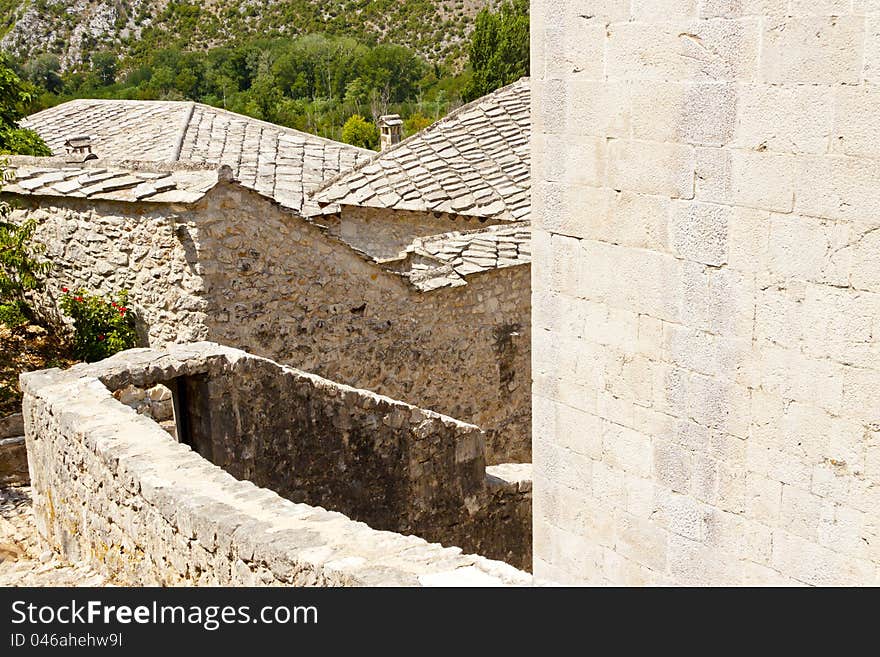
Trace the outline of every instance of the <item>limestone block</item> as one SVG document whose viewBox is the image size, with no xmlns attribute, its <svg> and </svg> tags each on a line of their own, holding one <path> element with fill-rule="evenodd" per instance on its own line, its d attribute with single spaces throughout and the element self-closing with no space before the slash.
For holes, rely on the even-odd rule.
<svg viewBox="0 0 880 657">
<path fill-rule="evenodd" d="M 630 95 L 632 91 L 632 83 L 610 80 L 606 82 L 577 79 L 566 79 L 565 132 L 569 135 L 627 138 L 631 135 L 633 119 L 631 109 Z"/>
<path fill-rule="evenodd" d="M 773 549 L 771 565 L 782 573 L 808 584 L 820 586 L 836 585 L 853 586 L 877 585 L 878 577 L 874 564 L 837 553 L 831 550 L 784 531 L 780 530 L 773 533 Z"/>
<path fill-rule="evenodd" d="M 694 172 L 695 162 L 693 149 L 685 145 L 625 140 L 615 140 L 609 146 L 609 157 L 608 183 L 611 188 L 686 199 L 693 198 L 694 188 Z"/>
<path fill-rule="evenodd" d="M 616 424 L 607 423 L 603 437 L 604 460 L 609 465 L 637 476 L 646 477 L 651 474 L 653 458 L 653 451 L 651 438 L 633 430 Z"/>
<path fill-rule="evenodd" d="M 782 212 L 790 212 L 794 204 L 795 190 L 799 180 L 797 176 L 799 161 L 789 155 L 710 148 L 698 148 L 696 152 L 696 199 L 716 203 L 736 205 Z"/>
<path fill-rule="evenodd" d="M 865 18 L 853 16 L 825 17 L 804 17 L 796 16 L 767 21 L 763 29 L 760 75 L 761 81 L 770 84 L 856 84 L 861 77 L 862 58 L 865 51 Z"/>
<path fill-rule="evenodd" d="M 665 571 L 667 563 L 667 533 L 655 523 L 631 515 L 624 512 L 618 512 L 616 519 L 617 552 L 654 571 Z"/>
<path fill-rule="evenodd" d="M 673 203 L 670 218 L 670 244 L 672 251 L 680 257 L 715 266 L 727 263 L 729 225 L 733 216 L 733 210 L 728 206 L 683 201 Z"/>
<path fill-rule="evenodd" d="M 728 143 L 733 133 L 738 99 L 735 84 L 690 84 L 643 81 L 637 84 L 630 84 L 629 94 L 632 135 L 637 139 L 686 143 L 695 145 L 722 146 Z"/>
<path fill-rule="evenodd" d="M 697 15 L 698 0 L 643 0 L 632 4 L 632 20 L 639 21 L 664 21 L 672 19 L 687 18 Z"/>
<path fill-rule="evenodd" d="M 880 10 L 876 10 L 872 8 L 865 19 L 864 64 L 861 77 L 866 81 L 871 83 L 876 84 L 880 81 Z"/>
<path fill-rule="evenodd" d="M 834 156 L 813 156 L 799 159 L 797 172 L 795 213 L 832 219 L 860 221 L 873 217 L 880 200 L 880 171 L 872 160 Z M 789 211 L 789 207 L 780 211 Z"/>
<path fill-rule="evenodd" d="M 768 255 L 768 266 L 772 276 L 783 278 L 793 278 L 839 286 L 844 286 L 849 282 L 852 254 L 846 247 L 852 242 L 852 232 L 849 225 L 794 215 L 771 214 Z"/>
<path fill-rule="evenodd" d="M 875 158 L 880 148 L 880 92 L 870 86 L 865 87 L 840 87 L 836 92 L 837 117 L 834 130 L 832 145 L 836 152 L 858 157 Z"/>
<path fill-rule="evenodd" d="M 787 15 L 789 0 L 700 0 L 699 7 L 699 13 L 702 18 L 752 16 Z"/>
<path fill-rule="evenodd" d="M 651 22 L 633 22 L 609 26 L 606 44 L 606 75 L 613 80 L 708 81 L 754 81 L 757 70 L 759 33 L 757 20 L 748 18 L 736 20 L 719 19 L 655 23 Z"/>
<path fill-rule="evenodd" d="M 793 153 L 812 153 L 819 154 L 827 152 L 834 127 L 835 107 L 833 92 L 827 86 L 809 85 L 776 86 L 747 84 L 738 86 L 735 99 L 736 113 L 735 129 L 730 145 L 737 148 Z"/>
</svg>

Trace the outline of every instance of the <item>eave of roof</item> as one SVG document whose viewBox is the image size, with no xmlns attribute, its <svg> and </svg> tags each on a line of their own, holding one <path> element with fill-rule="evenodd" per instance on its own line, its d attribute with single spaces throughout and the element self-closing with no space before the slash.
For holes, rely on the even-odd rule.
<svg viewBox="0 0 880 657">
<path fill-rule="evenodd" d="M 18 195 L 63 198 L 76 198 L 111 201 L 180 204 L 190 204 L 200 201 L 219 181 L 232 179 L 230 167 L 198 165 L 185 163 L 161 164 L 150 162 L 109 162 L 98 160 L 71 163 L 64 158 L 15 156 L 7 158 L 6 165 L 11 178 L 3 184 L 2 193 Z"/>
</svg>

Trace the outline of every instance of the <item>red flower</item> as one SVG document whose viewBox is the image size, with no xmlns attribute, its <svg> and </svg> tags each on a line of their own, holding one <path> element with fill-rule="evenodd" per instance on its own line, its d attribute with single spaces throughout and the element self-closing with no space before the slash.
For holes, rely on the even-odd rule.
<svg viewBox="0 0 880 657">
<path fill-rule="evenodd" d="M 70 290 L 66 287 L 61 287 L 61 291 L 66 294 Z"/>
<path fill-rule="evenodd" d="M 74 300 L 78 302 L 83 302 L 84 300 L 85 299 L 81 296 L 76 296 Z"/>
<path fill-rule="evenodd" d="M 102 334 L 98 336 L 98 340 L 100 341 L 104 341 L 105 340 L 105 336 Z"/>
</svg>

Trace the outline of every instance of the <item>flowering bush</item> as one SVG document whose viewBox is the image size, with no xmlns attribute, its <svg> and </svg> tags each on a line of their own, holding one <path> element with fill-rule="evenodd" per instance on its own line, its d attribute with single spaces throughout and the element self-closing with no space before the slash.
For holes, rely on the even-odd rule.
<svg viewBox="0 0 880 657">
<path fill-rule="evenodd" d="M 91 295 L 82 290 L 74 291 L 62 288 L 63 296 L 60 301 L 61 310 L 74 320 L 74 356 L 88 362 L 94 362 L 110 356 L 120 351 L 136 346 L 137 338 L 134 325 L 134 318 L 127 304 L 128 295 L 126 291 L 119 292 L 115 301 L 110 301 L 99 295 Z"/>
</svg>

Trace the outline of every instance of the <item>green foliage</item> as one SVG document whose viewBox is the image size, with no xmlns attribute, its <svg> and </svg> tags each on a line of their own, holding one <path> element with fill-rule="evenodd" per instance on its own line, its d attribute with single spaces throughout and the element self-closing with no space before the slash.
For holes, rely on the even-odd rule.
<svg viewBox="0 0 880 657">
<path fill-rule="evenodd" d="M 107 52 L 92 53 L 89 67 L 62 74 L 60 92 L 51 77 L 54 59 L 39 57 L 21 66 L 22 73 L 40 87 L 41 93 L 31 100 L 31 112 L 76 97 L 135 99 L 185 99 L 194 100 L 333 139 L 341 139 L 343 124 L 355 113 L 374 122 L 381 114 L 398 113 L 405 119 L 414 114 L 434 120 L 460 104 L 460 92 L 467 78 L 436 65 L 432 66 L 406 47 L 389 44 L 374 45 L 351 38 L 308 33 L 294 38 L 251 38 L 229 41 L 227 45 L 200 52 L 171 47 L 158 48 L 133 59 L 118 62 Z"/>
<path fill-rule="evenodd" d="M 374 124 L 367 121 L 362 116 L 355 114 L 348 119 L 343 127 L 341 137 L 343 142 L 356 146 L 376 150 L 379 140 L 379 132 L 377 128 Z"/>
<path fill-rule="evenodd" d="M 127 306 L 128 294 L 125 290 L 118 293 L 115 300 L 107 300 L 103 296 L 90 294 L 83 290 L 72 292 L 63 287 L 63 295 L 60 301 L 60 306 L 63 312 L 74 320 L 74 339 L 73 352 L 75 357 L 90 363 L 101 360 L 118 352 L 136 346 L 137 340 L 133 314 Z"/>
<path fill-rule="evenodd" d="M 0 52 L 0 154 L 51 155 L 51 152 L 41 138 L 32 131 L 19 128 L 17 123 L 26 113 L 26 109 L 35 96 L 36 88 L 30 83 L 21 79 L 11 67 L 4 56 Z"/>
<path fill-rule="evenodd" d="M 416 112 L 404 121 L 404 131 L 406 138 L 417 133 L 426 128 L 435 122 L 434 120 L 418 112 Z"/>
<path fill-rule="evenodd" d="M 0 303 L 0 323 L 10 328 L 14 328 L 26 324 L 28 321 L 29 310 L 23 302 L 17 301 L 7 303 Z"/>
<path fill-rule="evenodd" d="M 472 77 L 463 94 L 466 100 L 474 100 L 529 74 L 529 0 L 510 0 L 502 4 L 498 12 L 492 12 L 487 9 L 482 10 L 478 15 L 468 51 Z"/>
</svg>

